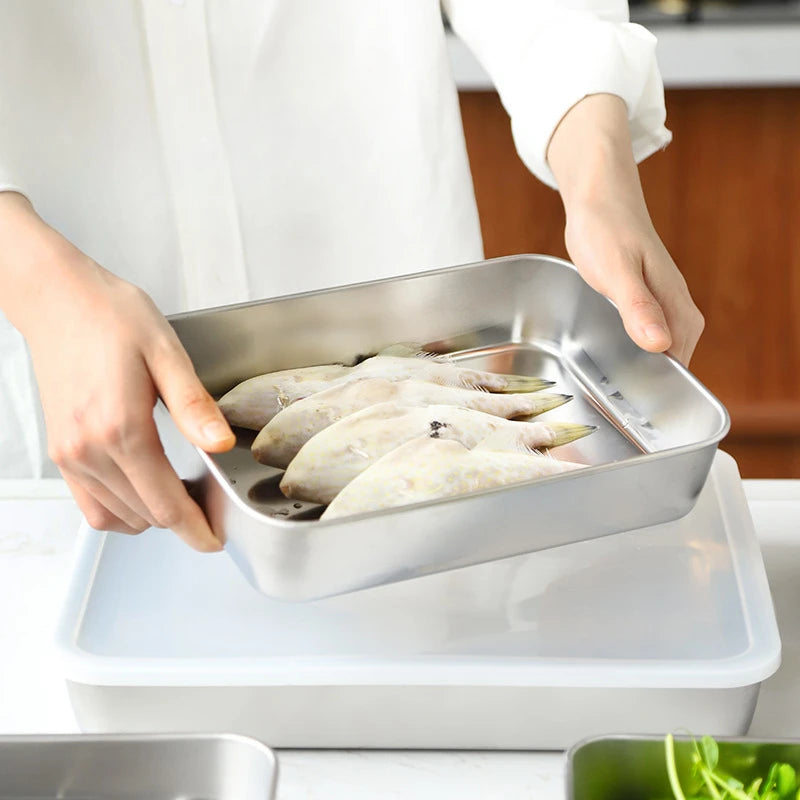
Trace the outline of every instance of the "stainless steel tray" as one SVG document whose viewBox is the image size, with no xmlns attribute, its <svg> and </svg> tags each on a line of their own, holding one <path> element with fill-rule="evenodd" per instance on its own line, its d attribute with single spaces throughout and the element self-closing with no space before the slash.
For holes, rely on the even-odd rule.
<svg viewBox="0 0 800 800">
<path fill-rule="evenodd" d="M 619 800 L 623 798 L 673 798 L 666 769 L 664 738 L 660 736 L 642 736 L 620 735 L 591 738 L 578 743 L 569 751 L 567 761 L 567 800 Z M 778 761 L 800 766 L 800 740 L 794 739 L 767 741 L 750 738 L 717 737 L 721 765 L 737 763 L 736 777 L 746 781 L 765 776 L 771 764 Z M 676 761 L 679 777 L 685 788 L 689 783 L 689 759 L 692 748 L 692 741 L 686 736 L 675 736 Z M 696 731 L 697 738 L 706 731 Z"/>
<path fill-rule="evenodd" d="M 84 800 L 134 800 L 268 800 L 274 797 L 277 768 L 275 757 L 267 747 L 253 739 L 238 735 L 107 734 L 109 735 L 0 736 L 0 797 L 24 800 L 45 800 L 49 798 Z"/>
<path fill-rule="evenodd" d="M 630 341 L 612 304 L 587 286 L 570 263 L 543 256 L 516 256 L 387 280 L 173 316 L 170 320 L 208 390 L 218 396 L 241 380 L 268 371 L 333 362 L 348 363 L 396 342 L 413 341 L 477 368 L 547 377 L 557 382 L 554 390 L 575 395 L 574 401 L 549 413 L 549 417 L 598 425 L 598 432 L 563 449 L 563 456 L 593 465 L 581 471 L 488 491 L 339 520 L 318 521 L 321 507 L 285 499 L 277 488 L 281 472 L 255 463 L 249 450 L 253 435 L 240 430 L 236 447 L 230 453 L 185 460 L 178 437 L 168 435 L 168 452 L 194 483 L 214 529 L 252 585 L 272 597 L 296 600 L 314 599 L 664 522 L 684 516 L 692 507 L 706 479 L 717 444 L 729 429 L 729 418 L 723 406 L 687 370 L 667 356 L 647 354 Z"/>
</svg>

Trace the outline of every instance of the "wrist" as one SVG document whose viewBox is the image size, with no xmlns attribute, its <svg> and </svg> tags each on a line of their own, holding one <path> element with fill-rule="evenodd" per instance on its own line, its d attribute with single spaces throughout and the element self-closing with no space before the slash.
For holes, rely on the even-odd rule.
<svg viewBox="0 0 800 800">
<path fill-rule="evenodd" d="M 644 204 L 637 168 L 632 151 L 625 103 L 618 96 L 602 94 L 586 97 L 570 109 L 556 128 L 548 147 L 547 158 L 557 182 L 566 212 L 610 200 L 624 200 Z"/>
<path fill-rule="evenodd" d="M 36 320 L 43 318 L 42 307 L 47 297 L 59 293 L 59 289 L 67 275 L 65 265 L 77 263 L 76 257 L 87 259 L 82 253 L 42 220 L 25 197 L 16 192 L 0 192 L 0 294 L 2 309 L 11 323 L 27 338 L 29 326 Z"/>
</svg>

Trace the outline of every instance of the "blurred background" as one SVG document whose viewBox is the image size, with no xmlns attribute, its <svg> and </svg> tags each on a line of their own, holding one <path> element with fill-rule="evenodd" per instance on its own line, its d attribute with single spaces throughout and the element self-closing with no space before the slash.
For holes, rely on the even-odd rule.
<svg viewBox="0 0 800 800">
<path fill-rule="evenodd" d="M 631 0 L 631 19 L 648 27 L 658 38 L 658 57 L 666 88 L 667 124 L 674 136 L 672 144 L 639 167 L 647 200 L 656 228 L 684 275 L 706 321 L 706 329 L 690 368 L 720 398 L 731 414 L 732 430 L 721 446 L 738 460 L 743 477 L 800 477 L 800 2 L 794 0 L 704 2 L 689 0 Z M 508 119 L 488 77 L 460 41 L 451 36 L 451 56 L 457 80 L 487 257 L 528 252 L 566 256 L 563 240 L 564 215 L 558 195 L 531 176 L 515 154 Z"/>
</svg>

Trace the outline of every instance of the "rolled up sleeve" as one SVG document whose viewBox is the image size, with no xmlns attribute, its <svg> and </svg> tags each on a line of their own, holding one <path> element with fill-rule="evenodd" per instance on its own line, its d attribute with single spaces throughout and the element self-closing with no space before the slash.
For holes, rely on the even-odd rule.
<svg viewBox="0 0 800 800">
<path fill-rule="evenodd" d="M 12 191 L 28 196 L 21 186 L 21 183 L 17 181 L 13 175 L 11 170 L 7 168 L 0 159 L 0 192 Z"/>
<path fill-rule="evenodd" d="M 590 94 L 607 93 L 619 96 L 626 103 L 634 157 L 638 162 L 669 143 L 671 135 L 665 126 L 666 115 L 663 86 L 655 55 L 656 38 L 642 26 L 630 23 L 627 2 L 578 0 L 445 0 L 441 3 L 455 33 L 467 44 L 492 78 L 511 121 L 514 143 L 523 162 L 543 182 L 557 189 L 557 183 L 546 159 L 547 146 L 558 124 L 571 107 Z"/>
</svg>

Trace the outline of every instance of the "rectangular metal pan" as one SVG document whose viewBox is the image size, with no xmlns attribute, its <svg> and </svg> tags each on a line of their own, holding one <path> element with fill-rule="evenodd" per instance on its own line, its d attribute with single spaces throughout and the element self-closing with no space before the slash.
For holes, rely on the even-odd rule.
<svg viewBox="0 0 800 800">
<path fill-rule="evenodd" d="M 666 768 L 664 737 L 620 735 L 599 737 L 580 742 L 568 752 L 567 779 L 567 800 L 619 800 L 623 798 L 673 798 Z M 748 738 L 717 738 L 721 765 L 737 764 L 736 777 L 745 781 L 766 776 L 771 764 L 777 761 L 800 766 L 800 739 L 765 741 Z M 675 735 L 675 747 L 678 776 L 685 789 L 690 783 L 690 757 L 693 747 L 690 737 Z M 693 732 L 698 739 L 707 732 L 697 730 Z"/>
<path fill-rule="evenodd" d="M 267 747 L 253 739 L 237 735 L 187 734 L 183 735 L 155 734 L 108 735 L 0 736 L 0 796 L 7 798 L 82 800 L 101 797 L 105 800 L 132 800 L 136 798 L 151 800 L 268 800 L 274 797 L 277 769 L 275 757 Z"/>
<path fill-rule="evenodd" d="M 723 406 L 681 365 L 665 355 L 645 353 L 630 341 L 612 304 L 586 285 L 571 264 L 545 256 L 515 256 L 397 278 L 174 316 L 170 320 L 206 388 L 217 397 L 245 378 L 270 371 L 335 362 L 348 363 L 396 342 L 418 342 L 431 351 L 451 354 L 459 363 L 493 371 L 543 376 L 557 382 L 552 390 L 574 395 L 575 400 L 549 413 L 551 418 L 597 425 L 600 430 L 565 449 L 565 457 L 592 465 L 588 469 L 493 490 L 337 520 L 318 521 L 322 507 L 287 500 L 277 488 L 281 472 L 256 463 L 249 450 L 253 434 L 240 430 L 236 447 L 229 453 L 190 459 L 177 436 L 166 433 L 168 453 L 194 483 L 214 529 L 252 585 L 268 595 L 281 599 L 308 600 L 665 522 L 688 514 L 705 482 L 717 444 L 729 429 L 729 418 Z"/>
</svg>

